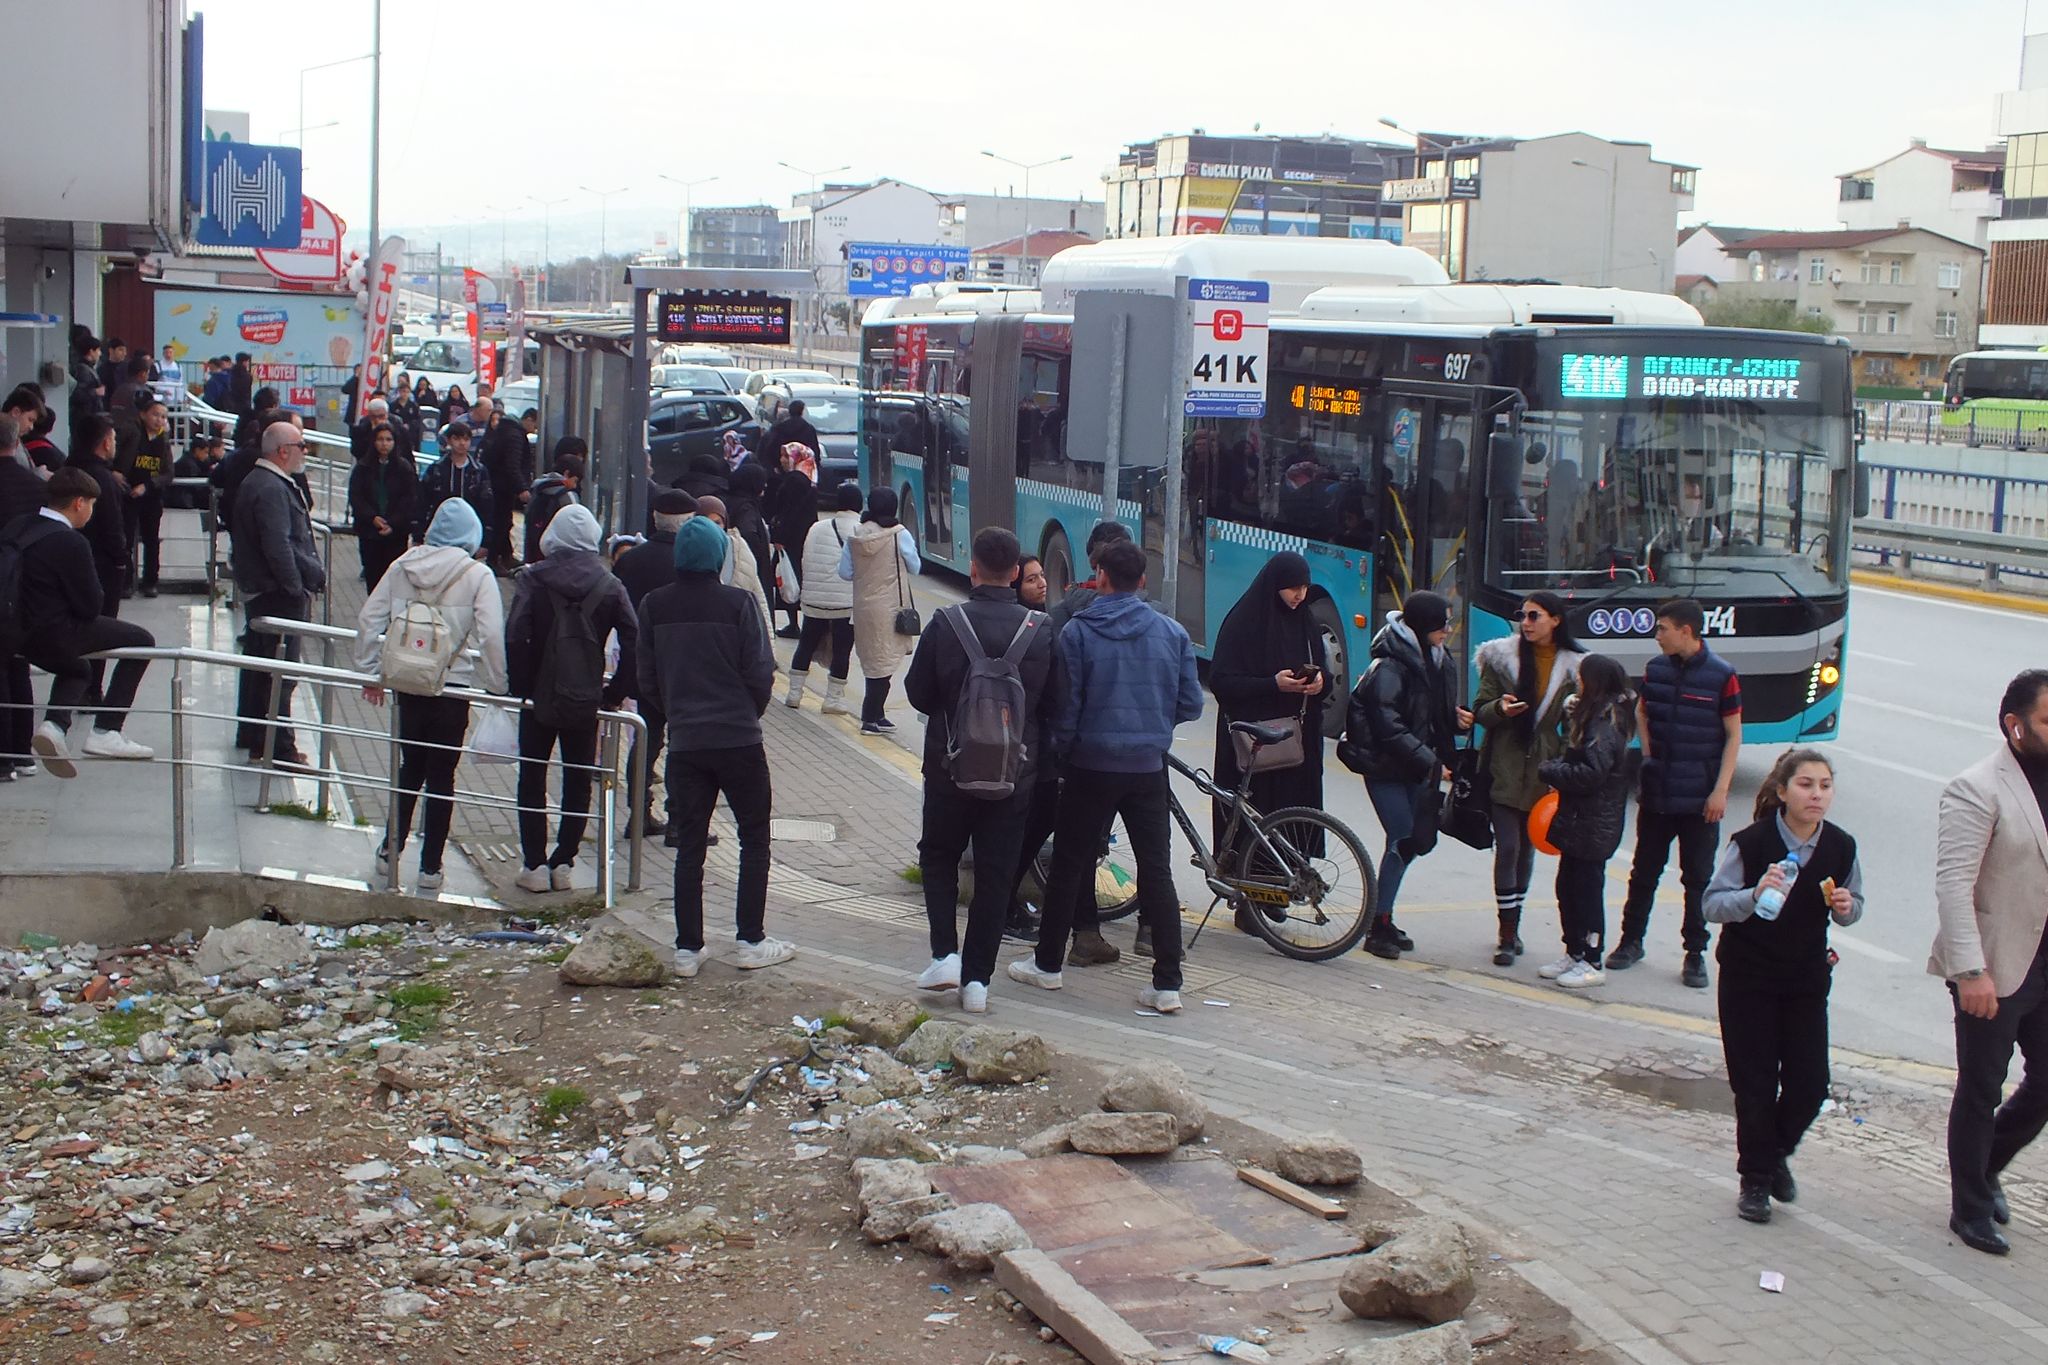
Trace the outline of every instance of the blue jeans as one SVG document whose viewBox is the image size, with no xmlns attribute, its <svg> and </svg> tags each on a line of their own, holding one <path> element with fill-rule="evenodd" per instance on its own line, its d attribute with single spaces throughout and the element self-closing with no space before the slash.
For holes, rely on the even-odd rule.
<svg viewBox="0 0 2048 1365">
<path fill-rule="evenodd" d="M 1414 832 L 1428 784 L 1406 782 L 1396 779 L 1369 779 L 1366 783 L 1367 794 L 1386 836 L 1386 849 L 1379 866 L 1375 923 L 1391 921 L 1395 901 L 1406 869 L 1414 856 L 1402 845 Z"/>
</svg>

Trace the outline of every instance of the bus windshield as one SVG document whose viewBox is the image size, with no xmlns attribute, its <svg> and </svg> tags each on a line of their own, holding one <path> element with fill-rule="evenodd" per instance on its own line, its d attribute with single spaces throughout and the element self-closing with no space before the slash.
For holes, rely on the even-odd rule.
<svg viewBox="0 0 2048 1365">
<path fill-rule="evenodd" d="M 1524 463 L 1519 495 L 1498 510 L 1488 571 L 1492 584 L 1514 594 L 1542 587 L 1568 590 L 1634 583 L 1648 596 L 1712 586 L 1726 593 L 1779 596 L 1835 592 L 1847 579 L 1847 549 L 1829 533 L 1837 500 L 1846 496 L 1848 433 L 1845 418 L 1767 411 L 1742 402 L 1653 405 L 1646 408 L 1572 407 L 1523 414 Z"/>
</svg>

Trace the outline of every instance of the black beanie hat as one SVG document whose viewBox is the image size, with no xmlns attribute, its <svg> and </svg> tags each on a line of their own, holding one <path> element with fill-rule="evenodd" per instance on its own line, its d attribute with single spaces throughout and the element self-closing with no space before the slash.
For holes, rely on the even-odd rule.
<svg viewBox="0 0 2048 1365">
<path fill-rule="evenodd" d="M 1419 640 L 1433 632 L 1448 627 L 1451 605 L 1444 596 L 1428 591 L 1416 591 L 1409 595 L 1403 605 L 1401 615 L 1403 621 Z"/>
</svg>

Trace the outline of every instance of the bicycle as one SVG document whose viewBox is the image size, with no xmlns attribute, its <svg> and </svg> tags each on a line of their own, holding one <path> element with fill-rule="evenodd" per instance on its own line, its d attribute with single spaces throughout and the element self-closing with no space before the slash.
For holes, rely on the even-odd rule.
<svg viewBox="0 0 2048 1365">
<path fill-rule="evenodd" d="M 1167 754 L 1167 764 L 1225 811 L 1221 857 L 1212 852 L 1175 792 L 1169 791 L 1169 807 L 1214 898 L 1196 931 L 1197 938 L 1219 904 L 1228 905 L 1241 923 L 1249 923 L 1278 952 L 1305 961 L 1328 961 L 1354 949 L 1370 929 L 1377 891 L 1374 864 L 1361 841 L 1345 824 L 1317 808 L 1287 807 L 1265 815 L 1249 801 L 1250 766 L 1234 791 L 1218 787 L 1209 774 Z M 1122 919 L 1137 908 L 1137 885 L 1128 845 L 1113 824 L 1108 845 L 1097 861 L 1098 919 Z M 1256 749 L 1282 740 L 1282 731 L 1240 720 L 1229 729 L 1249 736 Z M 1049 842 L 1033 866 L 1041 887 L 1049 878 L 1054 846 Z"/>
</svg>

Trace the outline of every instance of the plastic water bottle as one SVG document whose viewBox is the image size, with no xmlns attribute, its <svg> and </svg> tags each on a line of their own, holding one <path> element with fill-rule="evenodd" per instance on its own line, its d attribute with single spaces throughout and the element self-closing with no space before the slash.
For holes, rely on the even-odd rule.
<svg viewBox="0 0 2048 1365">
<path fill-rule="evenodd" d="M 1262 1346 L 1233 1337 L 1202 1334 L 1197 1338 L 1197 1345 L 1216 1356 L 1249 1361 L 1272 1361 L 1270 1353 Z"/>
<path fill-rule="evenodd" d="M 1777 866 L 1787 878 L 1787 886 L 1783 888 L 1768 888 L 1761 892 L 1756 899 L 1755 912 L 1758 918 L 1768 921 L 1774 921 L 1782 910 L 1791 883 L 1796 881 L 1800 868 L 1800 862 L 1796 854 L 1786 856 Z"/>
</svg>

